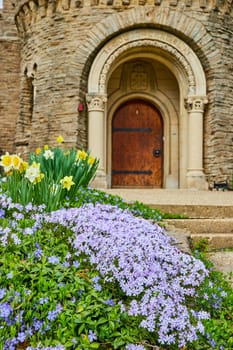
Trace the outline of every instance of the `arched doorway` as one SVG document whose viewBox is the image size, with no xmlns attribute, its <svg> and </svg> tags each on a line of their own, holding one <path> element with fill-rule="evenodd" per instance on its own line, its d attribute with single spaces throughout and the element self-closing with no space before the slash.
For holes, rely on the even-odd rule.
<svg viewBox="0 0 233 350">
<path fill-rule="evenodd" d="M 111 187 L 111 171 L 115 169 L 111 166 L 112 144 L 109 140 L 112 126 L 109 122 L 113 117 L 116 110 L 121 104 L 134 97 L 149 101 L 159 108 L 163 117 L 164 127 L 163 188 L 175 188 L 206 189 L 206 181 L 203 169 L 203 120 L 204 106 L 207 102 L 206 93 L 206 84 L 205 75 L 201 63 L 192 49 L 184 42 L 172 34 L 152 29 L 137 29 L 120 34 L 112 39 L 99 51 L 92 64 L 88 80 L 88 91 L 86 98 L 88 109 L 88 146 L 100 160 L 99 168 L 94 183 L 96 187 Z M 150 73 L 151 69 L 156 72 L 155 66 L 158 63 L 172 74 L 177 85 L 178 97 L 176 92 L 174 97 L 168 95 L 172 92 L 165 76 L 161 81 L 162 87 L 150 80 L 154 75 Z M 132 62 L 133 69 L 128 77 L 128 85 L 121 84 L 116 90 L 109 88 L 108 82 L 117 78 L 118 68 Z M 140 76 L 140 84 L 138 84 L 139 79 L 133 79 Z"/>
<path fill-rule="evenodd" d="M 158 110 L 151 104 L 143 100 L 137 99 L 133 99 L 123 104 L 116 110 L 112 122 L 112 187 L 152 187 L 161 188 L 163 176 L 163 120 Z"/>
</svg>

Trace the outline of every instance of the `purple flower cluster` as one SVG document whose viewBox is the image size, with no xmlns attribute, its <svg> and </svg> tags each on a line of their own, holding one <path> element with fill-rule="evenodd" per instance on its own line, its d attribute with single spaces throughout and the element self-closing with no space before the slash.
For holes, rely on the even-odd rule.
<svg viewBox="0 0 233 350">
<path fill-rule="evenodd" d="M 208 274 L 208 272 L 201 261 L 179 251 L 171 239 L 162 228 L 143 219 L 134 217 L 131 213 L 109 205 L 94 205 L 90 204 L 80 208 L 62 209 L 47 215 L 44 220 L 67 227 L 73 231 L 74 237 L 72 243 L 77 256 L 84 254 L 89 257 L 90 262 L 95 265 L 101 276 L 108 282 L 117 282 L 126 295 L 133 298 L 128 310 L 129 315 L 144 317 L 140 326 L 152 332 L 157 332 L 160 344 L 178 344 L 179 348 L 197 339 L 197 334 L 203 331 L 202 319 L 208 318 L 208 314 L 204 312 L 196 312 L 188 306 L 187 299 L 195 298 L 197 289 Z M 99 281 L 93 281 L 97 286 Z"/>
<path fill-rule="evenodd" d="M 36 348 L 31 346 L 27 347 L 26 350 L 65 350 L 64 346 L 60 345 L 55 345 L 57 346 L 42 347 L 44 346 L 37 346 Z"/>
<path fill-rule="evenodd" d="M 24 312 L 23 310 L 17 311 L 13 308 L 11 303 L 20 303 L 24 295 L 22 294 L 29 295 L 29 290 L 25 290 L 23 294 L 20 293 L 14 290 L 9 302 L 0 302 L 0 325 L 5 325 L 8 327 L 15 326 L 16 324 L 20 324 L 17 334 L 13 337 L 7 339 L 3 345 L 3 350 L 15 350 L 18 344 L 23 342 L 37 332 L 43 334 L 49 331 L 51 322 L 53 322 L 57 319 L 58 315 L 62 312 L 63 308 L 59 302 L 54 309 L 49 311 L 46 320 L 41 320 L 36 317 L 33 318 L 31 325 L 26 324 L 23 318 Z M 48 303 L 48 297 L 40 298 L 38 304 L 42 305 Z M 4 289 L 0 289 L 0 299 L 3 299 L 7 292 L 6 288 L 2 288 Z M 64 348 L 52 348 L 50 349 L 59 350 Z M 49 349 L 51 348 L 43 348 L 39 347 L 35 349 Z"/>
</svg>

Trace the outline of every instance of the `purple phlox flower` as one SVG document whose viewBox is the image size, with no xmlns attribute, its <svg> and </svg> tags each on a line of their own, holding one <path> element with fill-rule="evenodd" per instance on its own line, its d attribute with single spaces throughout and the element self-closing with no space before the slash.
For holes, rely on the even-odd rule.
<svg viewBox="0 0 233 350">
<path fill-rule="evenodd" d="M 31 290 L 27 289 L 25 289 L 24 292 L 26 295 L 30 295 L 31 294 Z"/>
<path fill-rule="evenodd" d="M 98 283 L 98 282 L 100 279 L 100 277 L 98 276 L 96 276 L 92 278 L 92 280 L 94 283 Z"/>
<path fill-rule="evenodd" d="M 104 302 L 106 305 L 114 306 L 115 304 L 115 302 L 111 299 L 109 299 Z"/>
<path fill-rule="evenodd" d="M 9 272 L 6 276 L 7 279 L 12 279 L 13 277 L 13 272 L 11 272 L 13 271 Z"/>
<path fill-rule="evenodd" d="M 125 350 L 145 350 L 145 347 L 142 345 L 132 344 L 128 344 L 125 348 Z"/>
<path fill-rule="evenodd" d="M 39 299 L 39 303 L 40 305 L 47 304 L 49 300 L 48 297 L 44 297 L 46 298 L 41 298 Z"/>
<path fill-rule="evenodd" d="M 60 260 L 60 258 L 55 256 L 52 256 L 48 257 L 48 262 L 55 265 L 59 264 Z"/>
<path fill-rule="evenodd" d="M 126 306 L 122 303 L 124 302 L 120 301 L 118 303 L 120 306 L 121 313 L 125 312 L 126 310 Z"/>
<path fill-rule="evenodd" d="M 19 332 L 17 336 L 17 340 L 21 343 L 25 341 L 24 340 L 26 339 L 26 332 Z"/>
<path fill-rule="evenodd" d="M 24 215 L 21 213 L 14 212 L 12 215 L 16 220 L 20 220 L 24 218 Z"/>
<path fill-rule="evenodd" d="M 73 266 L 77 268 L 81 267 L 80 266 L 80 262 L 76 260 L 77 261 L 73 261 Z"/>
<path fill-rule="evenodd" d="M 227 293 L 224 291 L 221 292 L 221 297 L 223 297 L 223 298 L 227 297 Z"/>
<path fill-rule="evenodd" d="M 8 339 L 5 343 L 3 347 L 3 350 L 14 350 L 16 349 L 16 345 L 18 344 L 17 338 L 11 338 L 13 339 Z"/>
<path fill-rule="evenodd" d="M 65 350 L 64 346 L 62 345 L 60 345 L 45 347 L 41 345 L 36 346 L 38 347 L 34 347 L 30 346 L 25 349 L 28 350 Z"/>
<path fill-rule="evenodd" d="M 62 264 L 63 267 L 69 267 L 70 265 L 71 264 L 67 261 L 64 261 Z"/>
<path fill-rule="evenodd" d="M 214 339 L 210 339 L 209 341 L 212 347 L 212 349 L 216 347 L 216 343 Z"/>
<path fill-rule="evenodd" d="M 98 291 L 101 291 L 102 289 L 101 285 L 97 282 L 101 279 L 100 278 L 99 276 L 96 276 L 92 278 L 92 281 L 95 283 L 93 284 L 94 288 Z"/>
<path fill-rule="evenodd" d="M 33 255 L 34 259 L 41 260 L 41 259 L 43 255 L 43 251 L 40 247 L 39 244 L 37 248 L 34 252 Z"/>
<path fill-rule="evenodd" d="M 4 295 L 5 297 L 6 292 L 6 288 L 2 288 L 4 289 L 0 289 L 0 300 L 3 299 Z"/>
<path fill-rule="evenodd" d="M 94 340 L 97 340 L 97 337 L 95 333 L 91 330 L 89 330 L 88 334 L 88 338 L 91 344 Z"/>
<path fill-rule="evenodd" d="M 67 260 L 71 258 L 72 256 L 70 252 L 68 252 L 65 257 L 66 260 L 67 258 Z"/>
<path fill-rule="evenodd" d="M 11 237 L 13 240 L 15 245 L 18 245 L 22 242 L 21 241 L 16 234 L 12 234 Z"/>
<path fill-rule="evenodd" d="M 48 312 L 47 319 L 50 321 L 54 321 L 62 311 L 63 309 L 63 308 L 60 303 L 58 303 L 55 309 Z"/>
<path fill-rule="evenodd" d="M 0 209 L 0 218 L 4 218 L 5 216 L 5 210 L 4 209 Z"/>
<path fill-rule="evenodd" d="M 32 228 L 28 227 L 27 227 L 23 230 L 23 234 L 28 235 L 32 235 L 34 232 Z"/>
<path fill-rule="evenodd" d="M 96 290 L 100 292 L 102 290 L 102 286 L 100 284 L 96 283 L 93 285 Z"/>
<path fill-rule="evenodd" d="M 36 331 L 41 330 L 43 326 L 44 322 L 42 320 L 38 320 L 35 316 L 33 319 L 33 329 Z"/>
<path fill-rule="evenodd" d="M 0 319 L 3 319 L 5 321 L 12 315 L 13 311 L 11 304 L 7 302 L 3 302 L 5 303 L 0 303 Z"/>
</svg>

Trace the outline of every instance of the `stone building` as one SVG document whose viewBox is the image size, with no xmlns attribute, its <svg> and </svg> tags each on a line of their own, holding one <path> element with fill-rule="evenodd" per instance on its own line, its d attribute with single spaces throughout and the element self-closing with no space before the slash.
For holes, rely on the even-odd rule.
<svg viewBox="0 0 233 350">
<path fill-rule="evenodd" d="M 0 148 L 25 154 L 44 144 L 54 144 L 57 135 L 61 134 L 65 140 L 65 147 L 73 146 L 87 148 L 100 160 L 99 169 L 94 183 L 100 187 L 141 187 L 206 189 L 215 181 L 219 182 L 231 179 L 233 167 L 233 76 L 233 29 L 232 0 L 12 0 L 3 0 L 3 7 L 0 11 Z"/>
</svg>

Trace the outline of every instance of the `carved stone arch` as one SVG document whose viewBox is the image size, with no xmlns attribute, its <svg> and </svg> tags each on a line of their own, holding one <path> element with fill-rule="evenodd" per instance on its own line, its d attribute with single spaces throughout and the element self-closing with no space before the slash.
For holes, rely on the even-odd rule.
<svg viewBox="0 0 233 350">
<path fill-rule="evenodd" d="M 107 79 L 111 72 L 111 69 L 114 63 L 114 67 L 121 62 L 120 58 L 126 52 L 130 52 L 131 49 L 135 48 L 144 47 L 152 49 L 159 50 L 159 56 L 162 57 L 170 56 L 173 60 L 175 64 L 173 68 L 174 73 L 179 80 L 178 66 L 183 74 L 185 74 L 188 84 L 188 90 L 186 93 L 190 95 L 206 95 L 206 84 L 204 71 L 198 58 L 190 47 L 181 40 L 172 34 L 158 30 L 150 29 L 137 29 L 132 31 L 121 34 L 110 41 L 104 47 L 97 55 L 92 65 L 89 76 L 88 85 L 88 91 L 92 93 L 106 94 Z M 168 58 L 166 62 L 170 62 Z M 116 63 L 117 59 L 120 62 Z"/>
<path fill-rule="evenodd" d="M 142 7 L 136 7 L 129 10 L 113 14 L 96 24 L 96 25 L 87 38 L 85 48 L 85 54 L 89 56 L 93 52 L 93 48 L 101 47 L 107 40 L 117 33 L 139 27 L 146 24 L 149 26 L 156 28 L 161 28 L 168 32 L 172 31 L 177 33 L 177 36 L 186 38 L 189 43 L 193 43 L 194 46 L 199 49 L 206 61 L 207 66 L 211 66 L 215 64 L 217 58 L 221 59 L 221 54 L 217 48 L 213 39 L 201 22 L 189 16 L 185 13 L 179 12 L 179 16 L 174 16 L 174 12 L 172 8 L 140 6 Z M 206 44 L 206 43 L 208 43 L 208 48 Z"/>
</svg>

